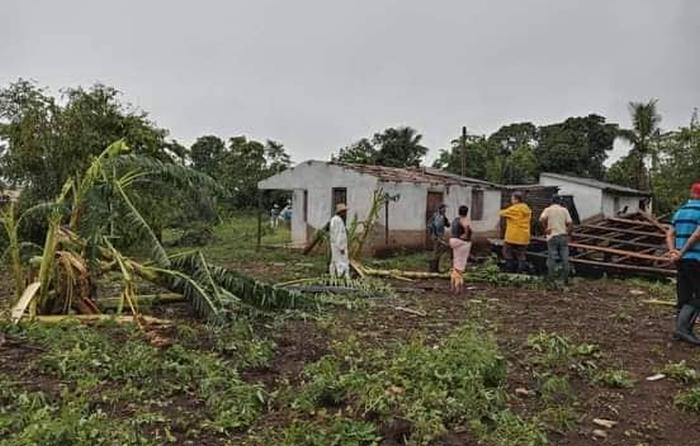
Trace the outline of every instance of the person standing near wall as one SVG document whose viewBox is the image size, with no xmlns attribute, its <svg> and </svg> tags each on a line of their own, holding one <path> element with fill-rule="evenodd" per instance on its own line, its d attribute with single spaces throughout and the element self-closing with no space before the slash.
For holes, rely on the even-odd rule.
<svg viewBox="0 0 700 446">
<path fill-rule="evenodd" d="M 530 229 L 532 212 L 530 208 L 523 200 L 523 196 L 521 192 L 514 192 L 511 197 L 511 205 L 499 212 L 499 215 L 506 220 L 506 227 L 503 250 L 503 255 L 506 261 L 506 268 L 507 272 L 523 272 L 527 270 L 526 255 L 526 251 L 530 241 Z"/>
<path fill-rule="evenodd" d="M 348 241 L 346 225 L 347 208 L 344 202 L 336 205 L 336 214 L 330 219 L 329 230 L 331 253 L 331 262 L 329 268 L 329 272 L 332 277 L 339 277 L 350 278 L 350 265 L 348 253 Z"/>
<path fill-rule="evenodd" d="M 563 205 L 562 196 L 556 195 L 552 199 L 552 204 L 548 207 L 544 209 L 540 217 L 540 222 L 545 233 L 547 241 L 548 251 L 547 263 L 548 273 L 548 279 L 554 283 L 557 281 L 557 268 L 559 262 L 562 270 L 560 276 L 565 286 L 568 284 L 569 272 L 569 255 L 568 238 L 572 228 L 573 222 L 569 212 Z"/>
<path fill-rule="evenodd" d="M 446 211 L 447 207 L 444 203 L 440 205 L 435 213 L 431 218 L 428 225 L 428 229 L 433 245 L 433 252 L 432 257 L 429 263 L 429 268 L 430 272 L 439 272 L 439 261 L 441 256 L 449 250 L 449 247 L 445 239 L 445 230 L 451 226 L 449 220 L 446 216 Z"/>
<path fill-rule="evenodd" d="M 676 322 L 674 332 L 674 339 L 681 340 L 696 345 L 700 345 L 700 341 L 693 332 L 693 328 L 700 312 L 700 244 L 697 244 L 700 240 L 700 181 L 692 185 L 690 193 L 691 197 L 674 215 L 671 228 L 667 231 L 666 240 L 669 257 L 677 262 L 677 289 Z"/>
</svg>

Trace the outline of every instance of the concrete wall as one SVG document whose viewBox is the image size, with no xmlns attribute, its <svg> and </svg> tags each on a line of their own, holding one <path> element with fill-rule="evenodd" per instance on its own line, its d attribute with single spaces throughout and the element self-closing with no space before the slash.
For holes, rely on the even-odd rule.
<svg viewBox="0 0 700 446">
<path fill-rule="evenodd" d="M 617 211 L 622 211 L 627 205 L 627 213 L 631 213 L 639 211 L 639 201 L 645 197 L 637 196 L 630 196 L 616 195 L 610 192 L 603 192 L 603 212 L 606 217 L 615 215 Z M 619 207 L 615 210 L 615 197 L 618 196 Z"/>
<path fill-rule="evenodd" d="M 442 192 L 448 208 L 448 218 L 453 219 L 457 214 L 458 207 L 464 203 L 471 208 L 472 186 L 446 186 L 442 184 L 432 184 L 405 182 L 380 182 L 376 177 L 338 166 L 313 161 L 303 163 L 261 182 L 260 187 L 266 189 L 291 190 L 293 211 L 292 222 L 292 243 L 297 246 L 306 246 L 315 230 L 326 224 L 332 215 L 332 188 L 339 187 L 347 188 L 348 222 L 356 217 L 360 220 L 365 219 L 370 211 L 373 192 L 380 187 L 387 193 L 400 196 L 399 201 L 389 202 L 389 238 L 387 244 L 386 229 L 387 223 L 385 209 L 381 210 L 370 245 L 373 250 L 390 249 L 401 247 L 423 247 L 426 235 L 426 209 L 428 191 Z M 498 215 L 501 199 L 501 190 L 484 189 L 484 202 L 483 219 L 472 223 L 475 233 L 496 231 L 499 220 Z M 308 193 L 308 220 L 304 221 L 304 190 Z"/>
<path fill-rule="evenodd" d="M 600 214 L 603 212 L 603 194 L 601 189 L 555 178 L 551 178 L 546 176 L 540 176 L 540 184 L 547 186 L 559 186 L 559 194 L 564 195 L 572 195 L 581 220 L 585 220 Z"/>
</svg>

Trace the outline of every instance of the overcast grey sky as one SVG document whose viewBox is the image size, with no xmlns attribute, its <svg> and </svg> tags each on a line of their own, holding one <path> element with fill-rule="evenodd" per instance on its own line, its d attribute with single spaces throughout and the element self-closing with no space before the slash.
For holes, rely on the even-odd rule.
<svg viewBox="0 0 700 446">
<path fill-rule="evenodd" d="M 465 124 L 471 132 L 490 133 L 502 125 L 521 120 L 541 124 L 595 112 L 628 126 L 627 102 L 657 97 L 665 129 L 687 124 L 694 106 L 700 106 L 700 0 L 497 0 L 471 1 L 379 0 L 236 0 L 222 1 L 110 0 L 0 0 L 0 85 L 23 76 L 53 89 L 102 82 L 124 91 L 124 99 L 151 113 L 151 117 L 184 144 L 200 135 L 212 133 L 225 137 L 239 134 L 279 140 L 287 145 L 295 161 L 328 158 L 330 151 L 388 126 L 409 125 L 417 128 L 433 151 L 447 146 Z"/>
</svg>

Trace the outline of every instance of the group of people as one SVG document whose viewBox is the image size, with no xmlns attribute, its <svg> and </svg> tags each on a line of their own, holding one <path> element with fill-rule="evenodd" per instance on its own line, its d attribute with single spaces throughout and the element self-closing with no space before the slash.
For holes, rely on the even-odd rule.
<svg viewBox="0 0 700 446">
<path fill-rule="evenodd" d="M 677 265 L 677 302 L 673 338 L 700 346 L 700 339 L 693 333 L 693 328 L 700 314 L 700 242 L 700 181 L 691 186 L 689 200 L 675 212 L 671 226 L 666 235 L 667 257 Z M 429 222 L 429 230 L 434 242 L 433 257 L 430 264 L 431 270 L 437 271 L 440 257 L 448 250 L 452 250 L 451 288 L 455 291 L 460 291 L 463 284 L 463 274 L 466 268 L 472 245 L 472 231 L 468 207 L 464 205 L 458 207 L 457 215 L 451 222 L 447 216 L 447 208 L 443 203 Z M 560 196 L 554 196 L 551 205 L 540 214 L 539 221 L 547 240 L 548 254 L 547 260 L 548 276 L 551 281 L 561 280 L 565 285 L 570 277 L 568 240 L 573 224 L 571 216 Z M 507 271 L 521 272 L 526 269 L 526 254 L 531 235 L 531 209 L 524 201 L 521 193 L 515 192 L 511 197 L 511 204 L 498 213 L 506 222 L 503 250 Z M 338 204 L 334 215 L 329 224 L 331 253 L 330 274 L 336 277 L 350 277 L 350 267 L 347 232 L 345 222 L 347 208 L 345 204 Z M 449 238 L 444 237 L 449 228 Z"/>
<path fill-rule="evenodd" d="M 428 229 L 433 242 L 433 255 L 429 265 L 432 272 L 438 272 L 440 258 L 451 249 L 452 254 L 451 286 L 454 291 L 460 291 L 463 285 L 463 276 L 471 250 L 472 230 L 469 218 L 469 208 L 463 205 L 458 208 L 458 215 L 452 222 L 446 217 L 447 206 L 442 203 L 429 222 Z M 554 196 L 550 206 L 543 211 L 539 220 L 547 239 L 548 251 L 547 262 L 549 277 L 553 282 L 560 280 L 566 285 L 569 275 L 569 262 L 568 239 L 572 226 L 572 219 L 560 196 Z M 511 204 L 499 212 L 499 216 L 505 220 L 505 232 L 502 253 L 505 260 L 506 271 L 515 273 L 528 271 L 526 253 L 531 238 L 532 210 L 524 201 L 522 193 L 516 192 L 511 195 Z M 448 228 L 450 231 L 449 238 L 444 237 Z"/>
</svg>

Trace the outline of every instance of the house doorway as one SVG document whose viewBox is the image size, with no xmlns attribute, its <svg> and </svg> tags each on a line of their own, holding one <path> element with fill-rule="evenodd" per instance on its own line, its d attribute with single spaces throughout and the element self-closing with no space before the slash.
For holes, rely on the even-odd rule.
<svg viewBox="0 0 700 446">
<path fill-rule="evenodd" d="M 433 215 L 436 213 L 439 207 L 443 202 L 444 196 L 442 192 L 433 192 L 429 191 L 427 194 L 426 209 L 426 228 L 427 228 Z M 432 240 L 428 231 L 426 231 L 426 239 L 425 244 L 427 249 L 433 249 L 433 244 Z"/>
<path fill-rule="evenodd" d="M 331 214 L 331 218 L 336 212 L 336 206 L 341 203 L 347 205 L 347 188 L 341 188 L 332 188 L 332 193 Z"/>
</svg>

